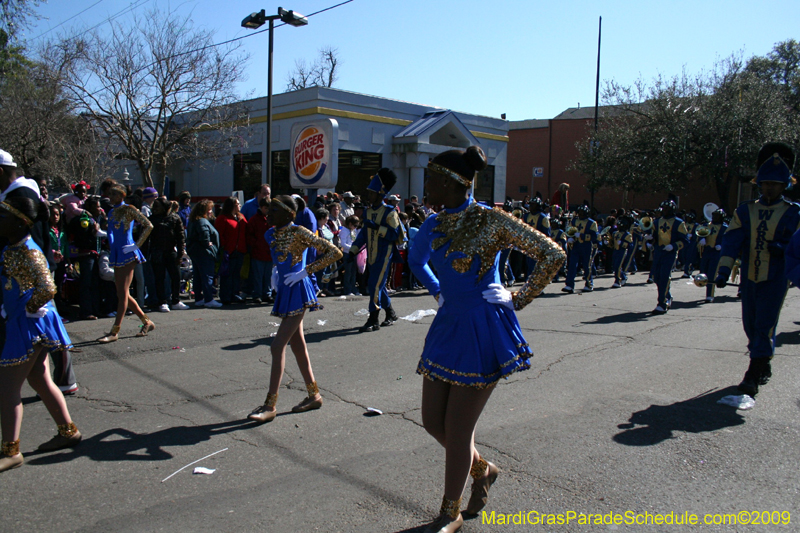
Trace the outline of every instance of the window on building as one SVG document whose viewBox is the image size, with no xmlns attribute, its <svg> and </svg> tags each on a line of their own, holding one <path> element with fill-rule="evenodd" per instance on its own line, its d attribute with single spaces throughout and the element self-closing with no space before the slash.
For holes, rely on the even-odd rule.
<svg viewBox="0 0 800 533">
<path fill-rule="evenodd" d="M 262 153 L 259 152 L 244 154 L 235 154 L 233 157 L 233 167 L 234 185 L 233 190 L 242 190 L 246 199 L 250 198 L 253 192 L 259 188 L 262 182 Z"/>
<path fill-rule="evenodd" d="M 485 202 L 490 205 L 494 204 L 495 167 L 491 165 L 478 174 L 474 182 L 474 198 L 478 201 Z"/>
</svg>

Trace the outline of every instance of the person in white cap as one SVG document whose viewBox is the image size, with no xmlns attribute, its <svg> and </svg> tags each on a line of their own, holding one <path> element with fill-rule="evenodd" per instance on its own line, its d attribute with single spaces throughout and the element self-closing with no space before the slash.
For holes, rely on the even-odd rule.
<svg viewBox="0 0 800 533">
<path fill-rule="evenodd" d="M 353 216 L 355 213 L 354 200 L 355 202 L 355 195 L 350 191 L 346 191 L 342 196 L 342 201 L 340 202 L 341 210 L 340 208 L 339 219 L 340 225 L 344 225 L 348 217 Z"/>
</svg>

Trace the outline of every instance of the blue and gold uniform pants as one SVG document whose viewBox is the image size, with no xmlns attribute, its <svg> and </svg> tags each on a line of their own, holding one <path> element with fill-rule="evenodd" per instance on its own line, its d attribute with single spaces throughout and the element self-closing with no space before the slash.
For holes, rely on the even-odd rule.
<svg viewBox="0 0 800 533">
<path fill-rule="evenodd" d="M 367 287 L 370 300 L 369 303 L 369 311 L 373 312 L 381 309 L 385 309 L 391 306 L 391 302 L 386 288 L 386 284 L 391 267 L 392 249 L 390 248 L 374 261 L 374 263 L 368 265 L 369 270 L 368 274 Z"/>
<path fill-rule="evenodd" d="M 619 283 L 624 280 L 627 280 L 626 266 L 630 247 L 614 250 L 612 257 L 612 267 L 615 279 L 615 282 Z"/>
<path fill-rule="evenodd" d="M 580 264 L 584 273 L 584 277 L 587 285 L 592 286 L 593 274 L 592 266 L 591 262 L 593 254 L 593 248 L 591 243 L 582 243 L 574 242 L 568 256 L 568 268 L 565 286 L 575 288 L 574 283 L 577 272 L 578 265 Z"/>
<path fill-rule="evenodd" d="M 757 283 L 749 280 L 743 279 L 740 286 L 742 299 L 742 317 L 744 330 L 748 338 L 748 347 L 751 358 L 773 357 L 775 347 L 775 333 L 780 313 L 788 288 L 788 281 L 783 277 L 779 280 L 770 280 Z"/>
<path fill-rule="evenodd" d="M 659 247 L 654 250 L 653 264 L 651 271 L 652 278 L 657 286 L 658 292 L 658 305 L 664 307 L 667 301 L 672 299 L 670 290 L 672 269 L 675 263 L 677 255 L 677 250 L 665 251 Z"/>
</svg>

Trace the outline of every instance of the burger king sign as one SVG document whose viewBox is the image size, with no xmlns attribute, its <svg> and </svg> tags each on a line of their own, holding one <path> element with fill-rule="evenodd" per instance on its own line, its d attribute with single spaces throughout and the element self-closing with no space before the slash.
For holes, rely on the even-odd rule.
<svg viewBox="0 0 800 533">
<path fill-rule="evenodd" d="M 335 188 L 338 178 L 338 123 L 332 119 L 324 119 L 311 122 L 293 124 L 291 133 L 292 143 L 290 150 L 291 169 L 290 174 L 290 183 L 292 187 L 302 189 Z"/>
</svg>

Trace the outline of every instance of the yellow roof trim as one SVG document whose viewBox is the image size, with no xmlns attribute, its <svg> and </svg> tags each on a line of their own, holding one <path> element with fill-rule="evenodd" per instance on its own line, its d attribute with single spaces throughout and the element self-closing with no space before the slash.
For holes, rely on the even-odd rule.
<svg viewBox="0 0 800 533">
<path fill-rule="evenodd" d="M 406 126 L 412 123 L 412 121 L 362 113 L 316 106 L 309 108 L 281 113 L 273 115 L 273 121 L 297 118 L 314 115 L 322 115 L 387 124 L 402 126 Z M 507 135 L 499 135 L 469 130 L 475 137 L 508 143 L 509 139 Z M 262 123 L 267 121 L 267 116 L 260 116 L 249 119 L 251 124 Z"/>
</svg>

